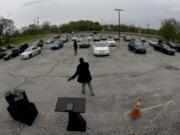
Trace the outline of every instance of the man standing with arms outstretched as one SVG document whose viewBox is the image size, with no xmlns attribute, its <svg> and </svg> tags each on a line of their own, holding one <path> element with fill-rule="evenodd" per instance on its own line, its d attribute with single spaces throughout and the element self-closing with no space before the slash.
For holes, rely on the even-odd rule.
<svg viewBox="0 0 180 135">
<path fill-rule="evenodd" d="M 91 95 L 94 96 L 93 87 L 92 89 L 91 81 L 92 79 L 91 74 L 89 68 L 89 64 L 86 62 L 85 62 L 83 58 L 81 58 L 79 59 L 80 63 L 77 67 L 77 69 L 73 76 L 68 79 L 68 81 L 72 81 L 71 80 L 76 78 L 78 75 L 78 82 L 82 84 L 82 94 L 85 94 L 85 88 L 86 84 L 88 85 Z"/>
</svg>

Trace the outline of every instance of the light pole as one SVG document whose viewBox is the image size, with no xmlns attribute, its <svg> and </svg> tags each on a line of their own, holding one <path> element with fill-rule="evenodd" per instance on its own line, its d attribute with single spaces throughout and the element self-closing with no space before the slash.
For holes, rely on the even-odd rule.
<svg viewBox="0 0 180 135">
<path fill-rule="evenodd" d="M 38 26 L 39 22 L 39 18 L 41 17 L 37 17 L 34 19 L 34 23 L 35 27 L 37 23 Z"/>
<path fill-rule="evenodd" d="M 39 18 L 41 17 L 37 17 L 37 26 L 39 23 Z"/>
<path fill-rule="evenodd" d="M 120 35 L 121 31 L 120 24 L 120 12 L 124 10 L 122 9 L 116 9 L 114 10 L 118 11 L 118 15 L 119 25 L 119 43 L 120 41 Z"/>
</svg>

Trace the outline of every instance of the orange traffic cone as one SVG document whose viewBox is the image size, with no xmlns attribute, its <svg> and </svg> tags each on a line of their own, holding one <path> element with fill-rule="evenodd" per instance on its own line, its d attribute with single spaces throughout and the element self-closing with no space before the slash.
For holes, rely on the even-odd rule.
<svg viewBox="0 0 180 135">
<path fill-rule="evenodd" d="M 129 114 L 130 116 L 131 117 L 135 119 L 140 118 L 142 116 L 141 107 L 141 99 L 138 99 L 138 100 L 135 107 L 134 108 Z"/>
</svg>

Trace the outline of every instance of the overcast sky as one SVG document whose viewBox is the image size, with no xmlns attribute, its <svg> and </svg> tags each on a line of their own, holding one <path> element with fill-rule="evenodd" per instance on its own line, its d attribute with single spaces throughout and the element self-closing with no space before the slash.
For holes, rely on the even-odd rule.
<svg viewBox="0 0 180 135">
<path fill-rule="evenodd" d="M 180 18 L 180 0 L 0 0 L 0 16 L 7 18 L 13 19 L 17 28 L 28 25 L 33 23 L 35 18 L 39 17 L 40 24 L 45 21 L 49 21 L 52 24 L 56 24 L 58 25 L 73 20 L 73 21 L 82 19 L 85 20 L 89 20 L 98 21 L 102 23 L 106 23 L 111 24 L 109 23 L 118 24 L 118 19 L 117 12 L 113 10 L 116 8 L 121 8 L 125 10 L 121 14 L 121 23 L 126 24 L 131 24 L 136 26 L 147 27 L 147 24 L 149 24 L 150 28 L 159 28 L 161 20 L 165 18 L 176 18 L 176 19 Z"/>
</svg>

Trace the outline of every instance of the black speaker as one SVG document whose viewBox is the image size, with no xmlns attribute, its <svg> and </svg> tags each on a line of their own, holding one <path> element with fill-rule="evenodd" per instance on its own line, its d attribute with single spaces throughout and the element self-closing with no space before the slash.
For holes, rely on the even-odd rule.
<svg viewBox="0 0 180 135">
<path fill-rule="evenodd" d="M 21 122 L 30 126 L 30 124 L 31 126 L 34 120 L 38 114 L 38 112 L 34 104 L 33 103 L 29 103 L 29 104 L 23 107 L 19 107 L 9 106 L 7 109 L 10 114 L 12 117 L 13 118 L 16 120 Z"/>
<path fill-rule="evenodd" d="M 30 103 L 24 90 L 16 89 L 15 90 L 9 91 L 5 94 L 5 98 L 7 101 L 9 105 L 9 107 L 7 109 L 10 114 L 14 119 L 19 121 L 30 126 L 31 124 L 32 126 L 32 124 L 38 113 L 38 112 L 34 104 L 32 103 Z"/>
<path fill-rule="evenodd" d="M 69 119 L 67 129 L 69 131 L 82 131 L 82 132 L 86 131 L 86 122 L 80 114 L 80 113 L 69 112 Z"/>
<path fill-rule="evenodd" d="M 7 101 L 10 106 L 15 106 L 13 107 L 18 106 L 20 106 L 18 107 L 23 106 L 27 106 L 25 105 L 29 104 L 29 102 L 26 94 L 24 90 L 16 89 L 12 91 L 8 91 L 5 95 L 5 97 Z"/>
</svg>

